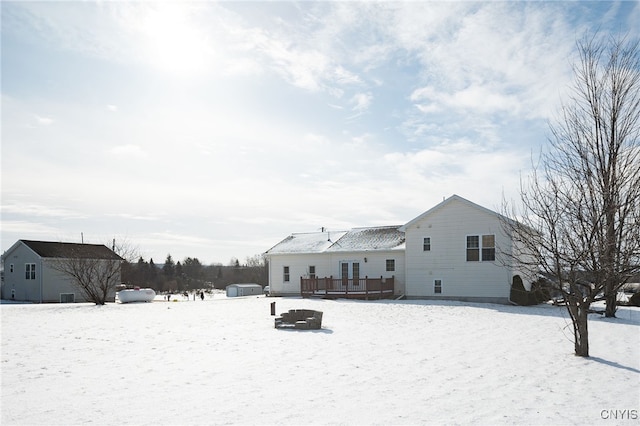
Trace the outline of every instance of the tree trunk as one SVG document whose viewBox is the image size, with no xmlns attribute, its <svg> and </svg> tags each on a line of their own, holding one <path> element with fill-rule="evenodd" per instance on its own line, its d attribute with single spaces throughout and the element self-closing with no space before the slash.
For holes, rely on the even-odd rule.
<svg viewBox="0 0 640 426">
<path fill-rule="evenodd" d="M 605 285 L 605 298 L 606 304 L 605 313 L 605 317 L 609 317 L 611 318 L 616 317 L 617 305 L 617 286 L 613 283 L 611 279 L 608 279 Z"/>
<path fill-rule="evenodd" d="M 588 317 L 589 305 L 581 303 L 568 303 L 567 306 L 572 317 L 574 332 L 574 347 L 576 356 L 589 357 L 588 326 Z"/>
<path fill-rule="evenodd" d="M 605 302 L 606 300 L 605 317 L 616 317 L 617 305 L 617 297 L 616 292 L 612 291 L 611 291 L 606 294 Z"/>
</svg>

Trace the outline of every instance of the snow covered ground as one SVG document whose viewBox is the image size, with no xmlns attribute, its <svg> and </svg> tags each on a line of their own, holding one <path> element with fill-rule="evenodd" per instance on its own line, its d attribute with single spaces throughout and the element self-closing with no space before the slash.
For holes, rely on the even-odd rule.
<svg viewBox="0 0 640 426">
<path fill-rule="evenodd" d="M 549 306 L 527 307 L 428 301 L 338 301 L 256 297 L 229 298 L 217 293 L 212 299 L 166 302 L 159 296 L 155 302 L 143 304 L 110 304 L 101 307 L 88 304 L 2 305 L 1 425 L 68 424 L 527 424 L 637 424 L 640 413 L 640 309 L 621 308 L 615 321 L 592 315 L 590 323 L 591 359 L 574 357 L 570 322 L 563 308 Z M 323 310 L 323 329 L 314 331 L 274 330 L 269 305 L 275 301 L 277 314 L 296 307 Z"/>
</svg>

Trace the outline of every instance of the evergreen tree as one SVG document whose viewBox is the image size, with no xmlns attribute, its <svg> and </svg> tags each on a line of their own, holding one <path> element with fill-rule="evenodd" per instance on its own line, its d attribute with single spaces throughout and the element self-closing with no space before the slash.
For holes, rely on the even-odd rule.
<svg viewBox="0 0 640 426">
<path fill-rule="evenodd" d="M 175 275 L 176 270 L 175 272 L 176 267 L 171 255 L 169 254 L 168 254 L 162 269 L 164 274 L 168 279 L 172 279 Z"/>
</svg>

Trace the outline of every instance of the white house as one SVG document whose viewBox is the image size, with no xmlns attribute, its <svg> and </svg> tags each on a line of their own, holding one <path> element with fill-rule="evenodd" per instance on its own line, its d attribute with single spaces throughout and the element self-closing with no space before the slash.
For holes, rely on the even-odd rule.
<svg viewBox="0 0 640 426">
<path fill-rule="evenodd" d="M 85 298 L 79 290 L 74 286 L 69 277 L 64 275 L 53 267 L 54 263 L 68 258 L 102 260 L 110 262 L 123 260 L 118 255 L 104 245 L 83 244 L 24 240 L 19 240 L 2 255 L 4 274 L 1 289 L 1 298 L 7 300 L 26 301 L 39 303 L 58 302 L 86 302 Z M 115 286 L 106 301 L 115 301 Z M 113 278 L 114 283 L 120 284 L 120 275 Z"/>
<path fill-rule="evenodd" d="M 336 297 L 378 297 L 404 296 L 410 299 L 424 298 L 507 303 L 514 275 L 521 275 L 526 284 L 530 284 L 518 271 L 509 255 L 512 251 L 512 243 L 503 230 L 502 221 L 507 219 L 497 213 L 469 201 L 457 195 L 453 195 L 424 213 L 403 225 L 371 228 L 356 228 L 348 231 L 293 234 L 274 246 L 265 253 L 269 261 L 269 282 L 271 295 L 292 295 Z"/>
</svg>

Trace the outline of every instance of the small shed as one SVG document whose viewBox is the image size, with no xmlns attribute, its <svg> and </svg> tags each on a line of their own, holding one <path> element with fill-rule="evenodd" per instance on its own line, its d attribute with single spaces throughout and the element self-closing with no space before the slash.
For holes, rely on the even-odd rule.
<svg viewBox="0 0 640 426">
<path fill-rule="evenodd" d="M 259 295 L 263 294 L 263 288 L 261 285 L 253 283 L 244 283 L 240 284 L 231 284 L 226 287 L 226 293 L 227 297 L 249 296 L 252 295 Z"/>
</svg>

